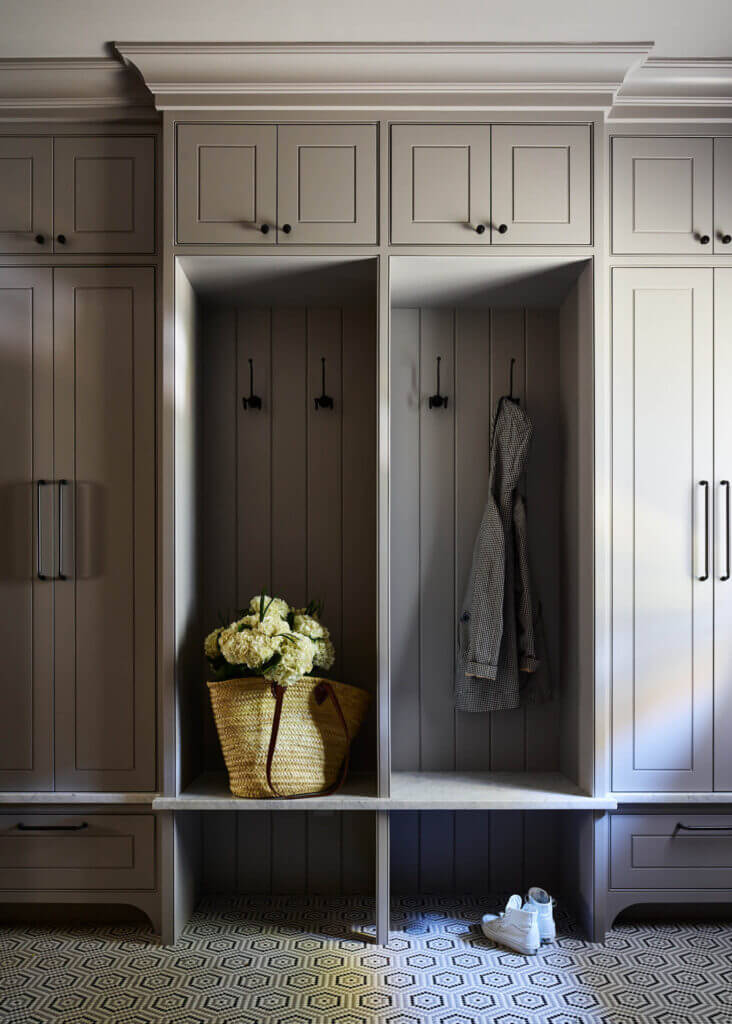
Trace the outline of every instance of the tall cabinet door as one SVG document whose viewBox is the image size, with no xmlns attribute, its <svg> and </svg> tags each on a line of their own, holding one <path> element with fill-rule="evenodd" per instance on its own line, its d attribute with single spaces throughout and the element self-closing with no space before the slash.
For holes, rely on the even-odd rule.
<svg viewBox="0 0 732 1024">
<path fill-rule="evenodd" d="M 58 578 L 55 584 L 55 666 L 56 786 L 57 790 L 103 791 L 150 790 L 154 788 L 155 684 L 155 570 L 154 426 L 155 363 L 154 272 L 148 268 L 100 268 L 57 269 L 54 281 L 55 367 L 55 470 L 58 483 Z"/>
<path fill-rule="evenodd" d="M 43 790 L 52 789 L 52 718 L 53 694 L 52 632 L 54 556 L 53 549 L 53 375 L 51 270 L 43 268 L 1 268 L 0 273 L 0 519 L 0 646 L 2 653 L 2 684 L 0 688 L 0 788 L 6 790 Z"/>
<path fill-rule="evenodd" d="M 713 748 L 714 597 L 713 538 L 714 428 L 713 271 L 701 269 L 617 269 L 613 276 L 613 790 L 618 791 L 700 792 L 712 788 Z"/>
<path fill-rule="evenodd" d="M 729 401 L 732 388 L 732 268 L 715 270 L 715 506 L 717 514 L 715 536 L 715 656 L 714 789 L 722 791 L 732 791 L 732 551 L 731 547 L 732 483 L 732 408 Z"/>
</svg>

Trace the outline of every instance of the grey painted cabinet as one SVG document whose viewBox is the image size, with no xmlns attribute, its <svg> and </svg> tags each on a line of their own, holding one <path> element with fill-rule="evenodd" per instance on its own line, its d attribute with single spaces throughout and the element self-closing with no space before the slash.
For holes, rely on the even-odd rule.
<svg viewBox="0 0 732 1024">
<path fill-rule="evenodd" d="M 239 124 L 179 124 L 177 130 L 177 241 L 183 243 L 272 244 L 276 236 L 277 128 L 273 125 Z"/>
<path fill-rule="evenodd" d="M 732 417 L 727 400 L 732 374 L 729 338 L 732 331 L 732 269 L 623 268 L 613 272 L 613 643 L 612 778 L 614 791 L 675 793 L 732 790 L 732 757 L 729 740 L 732 723 L 732 596 L 730 533 Z"/>
<path fill-rule="evenodd" d="M 714 250 L 716 254 L 732 256 L 732 138 L 727 137 L 714 139 L 714 170 L 715 178 L 714 201 Z"/>
<path fill-rule="evenodd" d="M 149 253 L 155 250 L 155 139 L 151 136 L 95 136 L 21 137 L 0 137 L 0 253 Z"/>
<path fill-rule="evenodd" d="M 52 788 L 53 585 L 49 580 L 54 576 L 53 394 L 52 271 L 46 268 L 1 268 L 0 273 L 0 437 L 4 438 L 0 454 L 0 647 L 3 653 L 3 684 L 0 688 L 0 789 L 23 791 Z"/>
<path fill-rule="evenodd" d="M 155 782 L 155 421 L 155 351 L 154 272 L 148 268 L 100 268 L 0 269 L 0 423 L 5 441 L 0 459 L 0 498 L 4 523 L 0 561 L 0 633 L 7 681 L 0 690 L 0 787 L 15 790 L 152 790 Z"/>
<path fill-rule="evenodd" d="M 663 253 L 702 255 L 711 254 L 713 231 L 713 140 L 694 138 L 614 138 L 612 148 L 612 192 L 613 250 L 617 253 Z M 720 183 L 722 193 L 732 189 L 732 185 Z"/>
<path fill-rule="evenodd" d="M 177 239 L 178 243 L 265 244 L 316 244 L 323 243 L 372 244 L 377 241 L 376 190 L 376 125 L 342 125 L 180 124 L 177 128 Z"/>
<path fill-rule="evenodd" d="M 53 142 L 51 138 L 10 136 L 0 138 L 0 252 L 11 253 L 46 252 L 52 250 L 53 240 L 52 197 L 52 162 Z"/>
</svg>

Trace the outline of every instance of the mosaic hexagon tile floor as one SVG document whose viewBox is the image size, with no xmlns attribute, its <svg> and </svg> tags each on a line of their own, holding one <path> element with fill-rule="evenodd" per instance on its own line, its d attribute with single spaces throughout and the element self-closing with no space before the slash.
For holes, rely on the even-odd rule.
<svg viewBox="0 0 732 1024">
<path fill-rule="evenodd" d="M 616 927 L 603 946 L 582 939 L 568 918 L 560 913 L 558 941 L 531 958 L 494 947 L 475 926 L 480 912 L 495 909 L 482 900 L 447 898 L 403 899 L 395 902 L 392 939 L 387 947 L 374 947 L 367 935 L 372 909 L 367 900 L 286 898 L 272 900 L 232 897 L 206 899 L 174 948 L 160 948 L 149 932 L 135 926 L 7 927 L 0 930 L 0 1021 L 4 1024 L 286 1024 L 580 1024 L 597 1021 L 606 1024 L 730 1024 L 732 1020 L 732 925 L 726 923 L 627 925 Z"/>
</svg>

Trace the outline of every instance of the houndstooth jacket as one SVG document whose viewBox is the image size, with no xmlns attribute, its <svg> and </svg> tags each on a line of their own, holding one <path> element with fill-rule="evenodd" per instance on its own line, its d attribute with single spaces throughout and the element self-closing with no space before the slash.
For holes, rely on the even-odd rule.
<svg viewBox="0 0 732 1024">
<path fill-rule="evenodd" d="M 488 498 L 474 547 L 470 577 L 458 625 L 458 648 L 456 672 L 456 707 L 465 711 L 488 711 L 519 707 L 521 701 L 521 672 L 533 673 L 538 669 L 528 557 L 528 541 L 525 503 L 517 488 L 528 457 L 533 428 L 526 414 L 516 402 L 504 396 L 499 403 L 493 427 Z"/>
</svg>

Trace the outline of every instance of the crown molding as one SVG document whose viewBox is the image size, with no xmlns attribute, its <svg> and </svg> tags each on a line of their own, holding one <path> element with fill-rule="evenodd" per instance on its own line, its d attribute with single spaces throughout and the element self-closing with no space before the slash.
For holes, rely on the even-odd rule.
<svg viewBox="0 0 732 1024">
<path fill-rule="evenodd" d="M 709 58 L 701 59 L 649 58 L 630 73 L 619 90 L 608 119 L 612 121 L 732 121 L 732 59 Z"/>
<path fill-rule="evenodd" d="M 144 120 L 156 117 L 151 97 L 140 78 L 115 57 L 103 58 L 59 58 L 43 59 L 0 58 L 0 120 Z"/>
<path fill-rule="evenodd" d="M 383 109 L 467 109 L 514 108 L 528 109 L 609 108 L 627 73 L 649 55 L 651 43 L 358 43 L 143 43 L 119 42 L 114 45 L 124 61 L 137 69 L 154 98 L 157 109 L 354 109 L 376 107 Z"/>
</svg>

